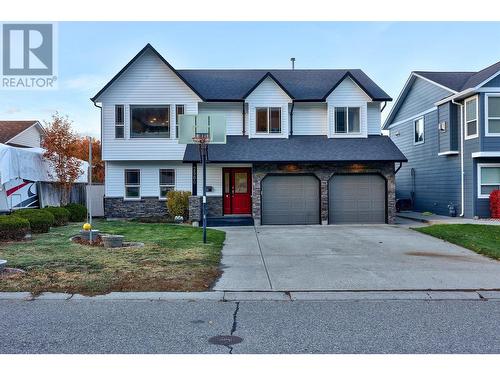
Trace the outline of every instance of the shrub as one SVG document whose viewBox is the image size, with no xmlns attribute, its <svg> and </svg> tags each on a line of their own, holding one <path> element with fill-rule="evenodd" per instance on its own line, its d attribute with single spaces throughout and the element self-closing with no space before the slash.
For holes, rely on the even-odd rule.
<svg viewBox="0 0 500 375">
<path fill-rule="evenodd" d="M 72 222 L 81 222 L 86 221 L 87 217 L 87 210 L 85 206 L 80 204 L 71 203 L 63 207 L 68 210 L 70 214 L 69 217 L 69 221 Z"/>
<path fill-rule="evenodd" d="M 53 207 L 49 206 L 42 209 L 49 212 L 54 216 L 55 220 L 54 225 L 57 226 L 62 226 L 67 224 L 69 220 L 70 212 L 66 209 L 62 207 Z"/>
<path fill-rule="evenodd" d="M 186 220 L 188 216 L 189 202 L 189 196 L 192 194 L 188 191 L 169 191 L 167 194 L 167 206 L 169 214 L 173 219 L 177 216 L 181 216 Z"/>
<path fill-rule="evenodd" d="M 490 197 L 490 214 L 491 218 L 499 219 L 500 217 L 500 190 L 495 190 L 491 192 Z"/>
<path fill-rule="evenodd" d="M 30 229 L 30 224 L 28 220 L 24 218 L 18 216 L 12 215 L 7 216 L 0 216 L 0 240 L 21 240 L 29 233 Z"/>
<path fill-rule="evenodd" d="M 29 222 L 32 233 L 45 233 L 49 231 L 50 227 L 54 225 L 55 219 L 53 214 L 46 210 L 42 209 L 24 209 L 16 211 L 11 215 L 24 218 L 28 220 Z"/>
</svg>

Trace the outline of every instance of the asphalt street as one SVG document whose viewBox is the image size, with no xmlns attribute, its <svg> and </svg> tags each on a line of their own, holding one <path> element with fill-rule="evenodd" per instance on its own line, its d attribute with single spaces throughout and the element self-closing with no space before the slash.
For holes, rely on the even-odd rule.
<svg viewBox="0 0 500 375">
<path fill-rule="evenodd" d="M 473 301 L 388 301 L 246 301 L 242 302 L 190 301 L 93 301 L 86 300 L 60 301 L 41 300 L 28 301 L 2 300 L 0 304 L 0 353 L 220 353 L 224 354 L 253 353 L 500 353 L 500 301 L 483 300 Z M 210 338 L 217 335 L 238 336 L 244 340 L 239 344 L 215 345 L 208 342 Z"/>
</svg>

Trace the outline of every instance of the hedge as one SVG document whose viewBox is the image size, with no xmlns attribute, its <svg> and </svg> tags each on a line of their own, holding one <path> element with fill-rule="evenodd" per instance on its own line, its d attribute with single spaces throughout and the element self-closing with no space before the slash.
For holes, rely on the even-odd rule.
<svg viewBox="0 0 500 375">
<path fill-rule="evenodd" d="M 173 218 L 177 216 L 182 216 L 185 221 L 188 217 L 189 205 L 189 196 L 192 194 L 188 191 L 178 191 L 172 190 L 167 193 L 167 207 L 169 215 Z"/>
<path fill-rule="evenodd" d="M 86 221 L 87 217 L 87 210 L 85 206 L 84 205 L 72 203 L 65 206 L 64 207 L 65 209 L 69 211 L 69 221 L 72 222 L 82 222 Z"/>
<path fill-rule="evenodd" d="M 67 224 L 69 220 L 70 214 L 69 210 L 66 209 L 62 207 L 54 207 L 49 206 L 42 209 L 49 212 L 54 216 L 55 220 L 54 225 L 57 226 L 62 226 Z"/>
<path fill-rule="evenodd" d="M 22 240 L 30 231 L 30 224 L 28 220 L 14 215 L 7 216 L 0 216 L 0 240 Z"/>
<path fill-rule="evenodd" d="M 54 215 L 50 212 L 46 210 L 42 209 L 22 209 L 15 212 L 11 215 L 24 218 L 28 220 L 31 228 L 32 233 L 45 233 L 49 231 L 50 227 L 54 225 L 55 221 Z"/>
</svg>

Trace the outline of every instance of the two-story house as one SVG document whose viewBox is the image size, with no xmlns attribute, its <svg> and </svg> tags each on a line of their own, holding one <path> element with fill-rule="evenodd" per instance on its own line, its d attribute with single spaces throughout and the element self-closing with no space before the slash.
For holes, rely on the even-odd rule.
<svg viewBox="0 0 500 375">
<path fill-rule="evenodd" d="M 165 214 L 167 192 L 172 189 L 190 191 L 190 220 L 200 220 L 199 206 L 202 193 L 200 156 L 197 145 L 183 145 L 178 142 L 179 116 L 185 114 L 200 115 L 205 114 L 222 115 L 226 118 L 227 143 L 209 145 L 207 172 L 208 215 L 214 223 L 214 218 L 255 222 L 263 224 L 392 223 L 395 215 L 395 163 L 407 161 L 389 137 L 381 135 L 381 110 L 390 97 L 360 70 L 179 70 L 174 68 L 148 43 L 92 100 L 101 110 L 103 159 L 106 167 L 105 208 L 107 217 L 128 217 Z"/>
<path fill-rule="evenodd" d="M 455 208 L 458 215 L 466 217 L 489 217 L 489 194 L 494 190 L 500 188 L 500 62 L 477 72 L 438 72 L 416 71 L 411 74 L 384 124 L 384 128 L 389 130 L 391 138 L 409 160 L 396 175 L 397 199 L 411 199 L 415 210 L 432 212 L 446 215 L 450 214 L 449 206 Z"/>
</svg>

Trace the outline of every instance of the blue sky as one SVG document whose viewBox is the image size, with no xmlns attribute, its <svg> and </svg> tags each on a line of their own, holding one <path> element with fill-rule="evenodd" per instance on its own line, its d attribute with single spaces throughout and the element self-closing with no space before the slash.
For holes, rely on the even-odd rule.
<svg viewBox="0 0 500 375">
<path fill-rule="evenodd" d="M 473 71 L 481 69 L 500 60 L 500 23 L 438 22 L 434 23 L 400 22 L 274 22 L 267 23 L 221 22 L 84 22 L 61 22 L 58 28 L 58 43 L 59 89 L 50 91 L 0 91 L 0 119 L 32 119 L 47 120 L 54 111 L 66 114 L 74 121 L 75 128 L 82 134 L 99 135 L 99 110 L 88 100 L 146 44 L 151 43 L 175 68 L 290 68 L 290 57 L 296 57 L 296 68 L 361 68 L 395 99 L 412 70 L 446 70 Z"/>
</svg>

